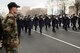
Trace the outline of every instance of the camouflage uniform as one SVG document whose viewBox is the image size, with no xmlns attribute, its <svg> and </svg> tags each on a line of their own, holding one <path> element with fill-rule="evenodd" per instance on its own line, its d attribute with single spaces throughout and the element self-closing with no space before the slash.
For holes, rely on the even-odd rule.
<svg viewBox="0 0 80 53">
<path fill-rule="evenodd" d="M 9 48 L 10 47 L 10 48 L 17 48 L 18 45 L 16 43 L 18 43 L 17 24 L 16 24 L 16 19 L 14 15 L 10 13 L 8 14 L 7 15 L 6 19 L 5 19 L 5 21 L 4 21 L 4 36 L 3 36 L 3 45 L 4 47 Z M 16 43 L 13 42 L 16 42 Z M 16 45 L 15 44 L 16 44 Z"/>
</svg>

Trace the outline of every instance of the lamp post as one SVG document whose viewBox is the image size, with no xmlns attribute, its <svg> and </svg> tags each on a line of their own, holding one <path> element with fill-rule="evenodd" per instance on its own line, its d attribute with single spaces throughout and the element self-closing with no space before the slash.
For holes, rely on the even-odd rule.
<svg viewBox="0 0 80 53">
<path fill-rule="evenodd" d="M 51 0 L 51 6 L 52 16 L 53 14 L 53 0 Z"/>
</svg>

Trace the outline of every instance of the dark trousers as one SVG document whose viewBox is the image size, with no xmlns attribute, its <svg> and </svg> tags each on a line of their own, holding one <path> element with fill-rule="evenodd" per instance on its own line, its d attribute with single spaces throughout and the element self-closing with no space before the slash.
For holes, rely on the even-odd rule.
<svg viewBox="0 0 80 53">
<path fill-rule="evenodd" d="M 57 22 L 56 27 L 58 30 L 59 28 L 58 23 Z"/>
<path fill-rule="evenodd" d="M 21 29 L 24 30 L 24 26 L 22 26 Z"/>
<path fill-rule="evenodd" d="M 42 33 L 42 26 L 38 27 L 40 28 L 40 33 Z"/>
<path fill-rule="evenodd" d="M 28 28 L 28 35 L 31 35 L 31 28 Z"/>
<path fill-rule="evenodd" d="M 45 25 L 45 28 L 47 32 L 47 27 L 50 25 Z"/>
<path fill-rule="evenodd" d="M 63 24 L 63 28 L 67 31 L 67 24 Z"/>
<path fill-rule="evenodd" d="M 37 31 L 37 26 L 33 26 L 35 27 L 35 31 Z"/>
<path fill-rule="evenodd" d="M 25 26 L 25 34 L 27 32 L 28 28 L 29 27 Z"/>
<path fill-rule="evenodd" d="M 52 26 L 52 31 L 55 32 L 56 32 L 55 29 L 55 25 Z"/>
<path fill-rule="evenodd" d="M 19 27 L 21 26 L 17 27 L 18 32 L 18 36 L 21 36 L 21 27 Z"/>
<path fill-rule="evenodd" d="M 68 21 L 67 27 L 70 28 L 70 21 Z"/>
<path fill-rule="evenodd" d="M 73 30 L 77 30 L 76 24 L 73 23 L 72 31 Z"/>
<path fill-rule="evenodd" d="M 79 25 L 78 28 L 80 31 L 80 23 L 77 25 Z"/>
<path fill-rule="evenodd" d="M 50 22 L 48 26 L 50 29 L 51 25 Z"/>
<path fill-rule="evenodd" d="M 60 20 L 59 25 L 61 28 L 61 22 Z"/>
</svg>

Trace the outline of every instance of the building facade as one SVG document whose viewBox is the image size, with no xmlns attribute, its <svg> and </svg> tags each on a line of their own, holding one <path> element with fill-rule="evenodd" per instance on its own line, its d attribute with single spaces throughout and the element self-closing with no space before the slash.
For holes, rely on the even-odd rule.
<svg viewBox="0 0 80 53">
<path fill-rule="evenodd" d="M 48 1 L 47 10 L 47 14 L 51 15 L 51 14 L 55 15 L 65 13 L 65 14 L 69 14 L 69 10 L 70 12 L 69 8 L 70 6 L 74 6 L 75 0 L 50 0 Z"/>
<path fill-rule="evenodd" d="M 75 0 L 75 2 L 73 6 L 69 6 L 69 13 L 70 15 L 75 14 L 76 14 L 76 8 L 75 3 L 78 2 L 80 3 L 80 0 Z M 78 9 L 78 15 L 80 12 L 80 5 Z"/>
</svg>

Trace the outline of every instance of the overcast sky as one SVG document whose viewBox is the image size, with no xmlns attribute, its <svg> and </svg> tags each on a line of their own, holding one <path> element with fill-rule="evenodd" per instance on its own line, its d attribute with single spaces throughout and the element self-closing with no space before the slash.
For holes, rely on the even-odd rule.
<svg viewBox="0 0 80 53">
<path fill-rule="evenodd" d="M 25 6 L 30 6 L 32 8 L 41 7 L 45 7 L 47 0 L 0 0 L 0 8 L 1 10 L 0 11 L 2 11 L 6 10 L 7 6 L 7 4 L 11 2 L 15 2 L 22 7 Z"/>
</svg>

